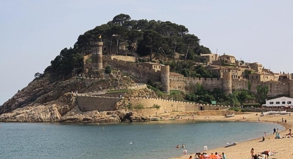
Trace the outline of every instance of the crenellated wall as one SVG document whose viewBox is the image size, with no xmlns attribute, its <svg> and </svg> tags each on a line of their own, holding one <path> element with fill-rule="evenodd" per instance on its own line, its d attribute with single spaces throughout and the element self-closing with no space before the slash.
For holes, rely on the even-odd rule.
<svg viewBox="0 0 293 159">
<path fill-rule="evenodd" d="M 91 111 L 95 110 L 102 111 L 108 111 L 115 110 L 116 108 L 116 103 L 123 99 L 127 102 L 125 103 L 130 103 L 132 104 L 134 108 L 138 105 L 143 105 L 143 110 L 149 110 L 154 111 L 158 113 L 173 112 L 193 111 L 197 111 L 202 109 L 205 110 L 214 110 L 225 109 L 229 108 L 227 106 L 213 105 L 202 105 L 197 103 L 180 101 L 162 99 L 158 98 L 148 98 L 134 97 L 126 99 L 121 98 L 117 97 L 95 96 L 92 96 L 80 95 L 80 93 L 77 97 L 77 103 L 80 110 L 85 111 Z M 161 107 L 158 109 L 153 107 L 157 105 Z"/>
<path fill-rule="evenodd" d="M 127 56 L 115 55 L 111 55 L 110 57 L 113 61 L 114 59 L 118 60 L 132 62 L 136 62 L 136 57 L 132 56 Z"/>
<path fill-rule="evenodd" d="M 106 57 L 105 59 L 104 57 L 104 66 L 110 65 L 120 70 L 128 73 L 135 77 L 137 77 L 140 81 L 145 82 L 147 82 L 148 79 L 156 81 L 160 81 L 160 75 L 161 75 L 159 71 L 157 72 L 154 71 L 154 70 L 139 64 L 138 63 L 128 62 L 123 61 L 115 59 L 111 60 L 111 58 L 110 57 Z"/>
<path fill-rule="evenodd" d="M 194 111 L 197 111 L 202 109 L 205 110 L 212 110 L 227 109 L 227 106 L 223 106 L 207 105 L 202 105 L 197 103 L 181 101 L 168 100 L 164 99 L 156 98 L 129 98 L 128 101 L 130 104 L 131 102 L 133 106 L 142 105 L 144 106 L 144 109 L 154 109 L 153 106 L 156 105 L 160 106 L 160 108 L 156 111 L 157 113 L 172 112 Z"/>
<path fill-rule="evenodd" d="M 170 90 L 179 90 L 185 93 L 193 92 L 192 87 L 196 85 L 197 83 L 201 85 L 208 90 L 212 90 L 216 88 L 222 89 L 226 93 L 232 93 L 232 90 L 243 89 L 248 90 L 250 86 L 251 91 L 255 93 L 257 92 L 257 86 L 262 85 L 266 85 L 269 89 L 268 96 L 273 97 L 282 95 L 289 96 L 293 97 L 293 81 L 291 80 L 282 82 L 278 81 L 268 81 L 264 82 L 242 79 L 232 79 L 231 72 L 228 71 L 223 73 L 223 78 L 201 78 L 185 77 L 182 75 L 170 72 L 169 66 L 162 66 L 160 71 L 147 67 L 138 63 L 123 61 L 123 58 L 113 58 L 110 56 L 104 56 L 104 66 L 110 65 L 123 71 L 135 77 L 142 82 L 146 82 L 150 79 L 151 80 L 161 82 L 166 93 Z"/>
<path fill-rule="evenodd" d="M 170 76 L 170 89 L 173 90 L 180 90 L 184 92 L 189 92 L 193 90 L 190 90 L 190 86 L 193 86 L 197 84 L 197 83 L 203 86 L 205 89 L 212 90 L 216 88 L 218 88 L 222 89 L 222 79 L 212 78 L 197 78 L 180 76 L 176 75 L 177 76 Z"/>
</svg>

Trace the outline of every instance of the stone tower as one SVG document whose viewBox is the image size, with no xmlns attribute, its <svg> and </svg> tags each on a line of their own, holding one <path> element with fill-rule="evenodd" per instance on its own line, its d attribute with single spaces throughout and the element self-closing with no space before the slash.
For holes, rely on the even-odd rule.
<svg viewBox="0 0 293 159">
<path fill-rule="evenodd" d="M 289 97 L 293 98 L 293 80 L 289 80 Z"/>
<path fill-rule="evenodd" d="M 170 80 L 169 76 L 170 74 L 170 67 L 168 66 L 161 66 L 161 82 L 163 87 L 163 91 L 168 94 L 169 94 L 170 90 Z"/>
<path fill-rule="evenodd" d="M 229 94 L 232 93 L 232 75 L 230 71 L 226 72 L 223 72 L 222 87 L 225 94 Z"/>
<path fill-rule="evenodd" d="M 92 45 L 92 65 L 93 69 L 101 70 L 103 67 L 103 58 L 102 60 L 103 56 L 102 52 L 103 50 L 103 42 L 101 41 L 95 41 L 97 42 L 93 42 Z"/>
</svg>

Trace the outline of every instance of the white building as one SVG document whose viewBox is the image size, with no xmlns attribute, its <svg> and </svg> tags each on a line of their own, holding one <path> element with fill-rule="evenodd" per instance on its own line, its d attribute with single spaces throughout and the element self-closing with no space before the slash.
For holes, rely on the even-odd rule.
<svg viewBox="0 0 293 159">
<path fill-rule="evenodd" d="M 269 107 L 292 107 L 293 105 L 293 99 L 288 97 L 281 97 L 277 98 L 268 100 L 266 100 L 266 104 L 262 106 Z"/>
</svg>

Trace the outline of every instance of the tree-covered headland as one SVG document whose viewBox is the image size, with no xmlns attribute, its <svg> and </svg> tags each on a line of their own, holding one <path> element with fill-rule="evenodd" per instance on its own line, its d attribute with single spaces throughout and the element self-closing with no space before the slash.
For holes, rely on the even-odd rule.
<svg viewBox="0 0 293 159">
<path fill-rule="evenodd" d="M 54 79 L 62 80 L 63 79 L 69 78 L 74 74 L 78 74 L 82 72 L 83 64 L 83 56 L 87 55 L 91 53 L 91 42 L 95 41 L 102 40 L 107 49 L 103 50 L 103 54 L 109 55 L 114 54 L 119 54 L 143 57 L 141 61 L 154 61 L 170 65 L 170 71 L 179 73 L 187 77 L 218 78 L 218 76 L 214 74 L 203 65 L 195 65 L 196 62 L 205 62 L 199 55 L 212 53 L 209 48 L 200 44 L 200 40 L 195 34 L 190 34 L 188 28 L 184 25 L 173 23 L 169 21 L 151 20 L 142 19 L 138 20 L 133 20 L 128 14 L 119 14 L 105 24 L 103 24 L 85 32 L 85 33 L 79 36 L 76 43 L 71 48 L 64 48 L 56 58 L 50 62 L 52 64 L 45 69 L 44 74 L 49 74 Z M 234 90 L 232 94 L 226 95 L 220 90 L 216 89 L 212 91 L 205 90 L 201 85 L 196 85 L 192 88 L 192 93 L 185 95 L 181 93 L 171 93 L 172 97 L 182 100 L 186 100 L 204 103 L 210 103 L 217 100 L 218 104 L 241 105 L 246 102 L 251 101 L 256 101 L 263 102 L 264 97 L 266 97 L 266 89 L 264 88 L 258 90 L 263 94 L 260 96 L 252 93 L 248 90 Z M 126 46 L 126 51 L 122 52 L 118 52 L 118 46 L 122 44 Z M 158 91 L 160 90 L 160 85 L 150 81 L 151 86 Z M 106 70 L 109 74 L 110 70 Z"/>
</svg>

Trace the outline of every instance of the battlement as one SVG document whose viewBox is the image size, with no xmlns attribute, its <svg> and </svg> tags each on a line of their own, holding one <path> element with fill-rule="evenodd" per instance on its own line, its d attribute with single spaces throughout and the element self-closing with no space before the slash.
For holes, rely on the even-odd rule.
<svg viewBox="0 0 293 159">
<path fill-rule="evenodd" d="M 158 98 L 154 98 L 140 97 L 131 97 L 128 99 L 132 100 L 134 99 L 139 100 L 143 100 L 148 99 L 146 100 L 151 100 L 155 103 L 154 104 L 159 101 L 168 102 L 176 104 L 190 104 L 198 106 L 212 106 L 225 107 L 229 107 L 231 106 L 222 105 L 218 105 L 206 104 L 202 104 L 194 102 L 184 101 L 179 101 L 167 99 Z"/>
</svg>

